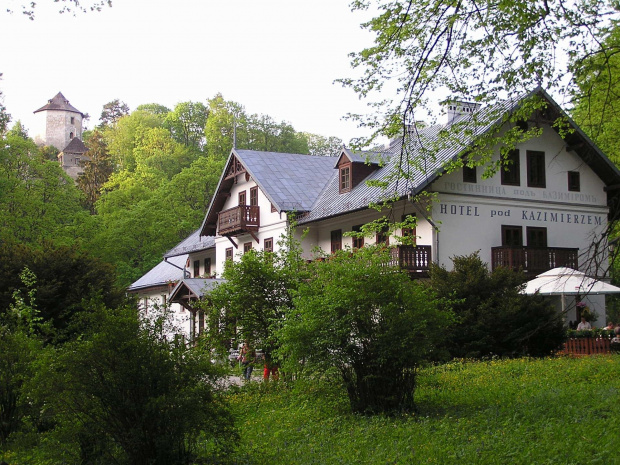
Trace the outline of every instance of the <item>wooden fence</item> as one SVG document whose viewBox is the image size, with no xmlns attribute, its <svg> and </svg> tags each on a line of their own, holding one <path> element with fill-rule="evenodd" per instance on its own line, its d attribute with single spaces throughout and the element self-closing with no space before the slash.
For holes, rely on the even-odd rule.
<svg viewBox="0 0 620 465">
<path fill-rule="evenodd" d="M 562 353 L 578 356 L 598 354 L 606 354 L 611 352 L 611 337 L 599 337 L 595 338 L 591 337 L 587 337 L 583 338 L 569 338 L 564 345 Z"/>
</svg>

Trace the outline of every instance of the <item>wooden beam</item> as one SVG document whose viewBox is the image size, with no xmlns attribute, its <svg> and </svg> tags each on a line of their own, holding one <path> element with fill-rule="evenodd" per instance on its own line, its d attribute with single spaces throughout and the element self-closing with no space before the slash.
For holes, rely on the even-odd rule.
<svg viewBox="0 0 620 465">
<path fill-rule="evenodd" d="M 236 243 L 235 242 L 230 236 L 226 236 L 229 240 L 234 246 L 234 247 L 238 249 L 238 244 Z"/>
</svg>

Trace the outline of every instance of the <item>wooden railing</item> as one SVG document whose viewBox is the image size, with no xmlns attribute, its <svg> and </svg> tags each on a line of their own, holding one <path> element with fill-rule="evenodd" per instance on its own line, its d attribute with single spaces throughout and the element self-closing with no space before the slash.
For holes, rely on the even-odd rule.
<svg viewBox="0 0 620 465">
<path fill-rule="evenodd" d="M 427 277 L 429 271 L 432 258 L 431 251 L 431 246 L 422 246 L 424 245 L 415 246 L 401 245 L 392 249 L 392 260 L 401 268 L 409 272 L 414 277 Z"/>
<path fill-rule="evenodd" d="M 250 231 L 256 232 L 260 226 L 260 206 L 254 206 L 240 205 L 220 212 L 218 216 L 218 230 L 220 235 L 232 235 L 239 234 Z"/>
<path fill-rule="evenodd" d="M 578 356 L 598 354 L 605 354 L 611 352 L 611 337 L 585 337 L 583 338 L 569 338 L 564 345 L 562 353 Z"/>
<path fill-rule="evenodd" d="M 493 270 L 499 267 L 506 267 L 517 270 L 521 268 L 529 276 L 535 276 L 556 267 L 566 267 L 578 269 L 578 248 L 545 248 L 523 247 L 512 247 L 502 246 L 502 247 L 492 247 L 492 268 Z"/>
</svg>

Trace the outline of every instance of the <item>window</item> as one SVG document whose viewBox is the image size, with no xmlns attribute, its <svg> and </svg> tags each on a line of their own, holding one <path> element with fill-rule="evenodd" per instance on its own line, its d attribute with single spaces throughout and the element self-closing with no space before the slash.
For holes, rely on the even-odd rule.
<svg viewBox="0 0 620 465">
<path fill-rule="evenodd" d="M 568 174 L 568 190 L 570 191 L 579 192 L 580 190 L 580 173 L 575 171 L 569 171 Z"/>
<path fill-rule="evenodd" d="M 199 277 L 200 275 L 200 262 L 199 260 L 195 260 L 193 263 L 193 277 Z"/>
<path fill-rule="evenodd" d="M 403 227 L 401 232 L 402 236 L 403 237 L 407 237 L 412 238 L 412 242 L 407 244 L 415 244 L 416 232 L 416 228 L 415 226 L 413 227 Z M 406 222 L 409 216 L 410 217 L 414 220 L 416 219 L 415 215 L 403 215 L 401 221 Z"/>
<path fill-rule="evenodd" d="M 342 249 L 342 229 L 337 229 L 339 230 L 335 230 L 331 231 L 331 253 L 333 253 Z"/>
<path fill-rule="evenodd" d="M 463 169 L 463 182 L 468 183 L 476 183 L 477 181 L 477 176 L 476 167 L 470 167 L 464 164 Z"/>
<path fill-rule="evenodd" d="M 72 132 L 70 132 L 69 137 L 71 139 L 75 138 L 74 137 L 74 133 Z"/>
<path fill-rule="evenodd" d="M 246 242 L 248 243 L 244 243 L 244 253 L 246 253 L 252 250 L 252 242 Z"/>
<path fill-rule="evenodd" d="M 386 225 L 376 234 L 376 244 L 378 245 L 382 244 L 386 246 L 390 245 L 389 244 L 389 237 L 388 233 L 389 227 L 390 226 Z"/>
<path fill-rule="evenodd" d="M 520 186 L 520 155 L 519 150 L 511 150 L 505 157 L 501 169 L 501 183 L 504 185 L 511 185 Z"/>
<path fill-rule="evenodd" d="M 72 117 L 70 117 L 70 124 L 73 124 L 71 125 L 75 124 L 75 119 L 72 115 Z"/>
<path fill-rule="evenodd" d="M 527 243 L 527 247 L 546 248 L 547 246 L 547 228 L 543 227 L 526 227 Z"/>
<path fill-rule="evenodd" d="M 502 237 L 502 246 L 511 247 L 523 247 L 522 226 L 514 226 L 502 225 L 501 229 Z"/>
<path fill-rule="evenodd" d="M 364 239 L 363 235 L 358 237 L 354 236 L 352 239 L 352 245 L 354 249 L 359 249 L 364 247 Z M 362 225 L 356 225 L 358 226 L 353 226 L 352 231 L 357 233 L 361 232 L 362 228 Z"/>
<path fill-rule="evenodd" d="M 239 205 L 246 205 L 246 190 L 239 192 Z"/>
<path fill-rule="evenodd" d="M 264 240 L 264 246 L 263 248 L 265 252 L 273 252 L 273 238 L 268 238 Z"/>
<path fill-rule="evenodd" d="M 540 151 L 526 151 L 527 159 L 527 183 L 528 187 L 537 187 L 544 188 L 546 187 L 545 168 L 545 153 Z"/>
<path fill-rule="evenodd" d="M 351 190 L 351 166 L 345 166 L 340 168 L 340 190 L 339 188 L 340 193 L 347 192 Z"/>
<path fill-rule="evenodd" d="M 277 211 L 276 207 L 272 204 L 271 205 L 271 211 L 272 213 L 277 212 Z"/>
<path fill-rule="evenodd" d="M 233 249 L 231 246 L 230 248 L 226 248 L 225 253 L 225 259 L 228 260 L 232 260 L 233 258 Z"/>
<path fill-rule="evenodd" d="M 250 205 L 253 206 L 257 206 L 258 204 L 258 187 L 252 187 L 250 190 Z"/>
<path fill-rule="evenodd" d="M 207 276 L 211 276 L 211 258 L 205 258 L 204 261 L 204 274 Z"/>
</svg>

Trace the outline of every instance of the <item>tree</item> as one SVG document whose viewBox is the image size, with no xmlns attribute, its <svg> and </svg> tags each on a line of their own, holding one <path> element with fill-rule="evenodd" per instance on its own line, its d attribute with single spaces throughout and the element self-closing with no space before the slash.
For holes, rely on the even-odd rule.
<svg viewBox="0 0 620 465">
<path fill-rule="evenodd" d="M 327 137 L 315 134 L 305 132 L 301 134 L 306 138 L 308 145 L 310 155 L 317 156 L 337 156 L 345 145 L 340 138 L 332 136 L 333 137 Z"/>
<path fill-rule="evenodd" d="M 539 0 L 520 2 L 420 0 L 355 0 L 352 5 L 354 10 L 363 10 L 373 6 L 379 13 L 363 26 L 374 34 L 374 45 L 353 55 L 352 66 L 362 70 L 361 78 L 340 80 L 343 84 L 350 87 L 362 97 L 378 96 L 377 114 L 358 118 L 376 131 L 367 143 L 379 135 L 407 137 L 413 127 L 412 139 L 416 139 L 415 124 L 429 116 L 440 97 L 447 103 L 463 100 L 483 105 L 514 98 L 539 86 L 551 91 L 564 92 L 575 72 L 582 74 L 595 56 L 605 57 L 615 53 L 605 45 L 605 38 L 620 13 L 615 1 L 578 0 L 574 2 Z M 529 131 L 516 140 L 514 132 L 492 131 L 477 145 L 488 148 L 500 144 L 512 149 L 516 142 L 536 136 L 536 131 Z M 466 132 L 472 133 L 496 121 L 500 113 L 479 113 L 465 125 L 456 124 L 451 129 L 454 138 Z M 532 98 L 523 108 L 501 121 L 516 124 L 545 106 L 540 99 Z M 467 162 L 471 164 L 487 165 L 491 158 L 486 155 Z M 424 158 L 433 157 L 442 147 L 426 147 Z M 412 154 L 407 152 L 408 144 L 403 144 L 401 154 L 405 163 Z M 507 163 L 505 152 L 501 163 Z"/>
<path fill-rule="evenodd" d="M 80 333 L 80 328 L 72 326 L 71 321 L 74 316 L 87 311 L 86 301 L 99 295 L 103 303 L 110 306 L 119 305 L 123 300 L 124 292 L 115 286 L 116 274 L 111 265 L 105 263 L 88 253 L 78 250 L 74 247 L 55 246 L 49 243 L 39 248 L 6 240 L 0 242 L 0 315 L 7 313 L 16 291 L 25 294 L 30 290 L 19 277 L 26 266 L 36 278 L 37 306 L 38 317 L 49 325 L 48 332 L 44 336 L 57 342 L 69 339 Z"/>
<path fill-rule="evenodd" d="M 4 136 L 11 118 L 9 114 L 7 113 L 6 108 L 3 103 L 3 95 L 0 90 L 0 137 Z M 0 81 L 2 78 L 2 73 L 0 73 Z"/>
<path fill-rule="evenodd" d="M 27 129 L 23 126 L 20 120 L 19 120 L 14 123 L 14 124 L 12 128 L 7 132 L 6 136 L 12 136 L 19 137 L 25 140 L 29 140 L 29 137 Z"/>
<path fill-rule="evenodd" d="M 0 239 L 13 239 L 18 242 L 35 245 L 48 241 L 60 244 L 75 244 L 78 231 L 85 232 L 84 228 L 88 224 L 87 213 L 82 207 L 79 192 L 57 163 L 43 159 L 33 141 L 9 134 L 6 138 L 0 139 Z"/>
<path fill-rule="evenodd" d="M 165 117 L 170 111 L 170 109 L 163 105 L 155 103 L 149 104 L 142 104 L 137 107 L 135 111 L 141 111 Z"/>
<path fill-rule="evenodd" d="M 431 268 L 431 287 L 435 292 L 453 311 L 457 318 L 456 324 L 452 326 L 447 340 L 451 358 L 477 358 L 494 355 L 499 356 L 546 356 L 558 349 L 564 340 L 565 330 L 561 315 L 541 296 L 532 296 L 519 294 L 519 289 L 526 280 L 524 275 L 506 268 L 500 268 L 490 272 L 484 262 L 475 253 L 468 256 L 453 257 L 454 270 L 449 271 L 442 266 L 433 264 Z"/>
<path fill-rule="evenodd" d="M 602 47 L 608 52 L 604 54 L 598 54 L 588 58 L 587 63 L 582 66 L 581 71 L 576 77 L 576 87 L 574 91 L 574 98 L 577 103 L 572 115 L 576 122 L 616 165 L 620 165 L 620 138 L 618 129 L 620 128 L 620 108 L 618 103 L 620 98 L 620 85 L 617 80 L 620 75 L 620 59 L 617 53 L 620 49 L 620 28 L 616 25 L 611 32 L 605 39 Z"/>
<path fill-rule="evenodd" d="M 112 0 L 92 0 L 85 2 L 82 0 L 62 0 L 60 9 L 57 11 L 60 13 L 74 13 L 79 12 L 84 13 L 88 11 L 100 11 L 106 5 L 110 7 L 112 6 Z M 21 13 L 27 16 L 31 20 L 35 20 L 35 10 L 37 3 L 31 2 L 26 5 L 21 5 Z M 7 8 L 6 13 L 13 13 L 13 9 Z M 58 0 L 53 0 L 57 3 L 58 3 Z"/>
<path fill-rule="evenodd" d="M 168 113 L 166 117 L 166 125 L 169 127 L 173 137 L 177 142 L 183 144 L 188 147 L 192 147 L 201 150 L 205 142 L 205 128 L 209 113 L 208 107 L 201 103 L 188 101 L 189 102 L 182 102 L 176 105 L 174 110 Z"/>
<path fill-rule="evenodd" d="M 209 350 L 186 345 L 183 340 L 169 338 L 166 316 L 148 322 L 139 320 L 135 306 L 112 309 L 93 304 L 92 311 L 81 320 L 83 331 L 82 338 L 51 351 L 39 361 L 36 375 L 29 386 L 29 393 L 56 428 L 42 437 L 63 438 L 65 449 L 69 447 L 76 451 L 76 463 L 113 463 L 145 465 L 193 463 L 198 455 L 198 440 L 209 441 L 223 449 L 232 444 L 236 436 L 232 427 L 233 420 L 216 388 L 219 372 L 211 362 Z M 47 449 L 48 460 L 55 461 L 58 447 Z"/>
<path fill-rule="evenodd" d="M 323 261 L 315 261 L 311 266 L 309 279 L 300 282 L 298 290 L 294 295 L 292 308 L 286 315 L 286 323 L 277 334 L 289 369 L 298 372 L 302 369 L 323 372 L 332 369 L 337 370 L 347 391 L 352 410 L 359 413 L 410 411 L 414 408 L 414 393 L 418 369 L 428 360 L 435 356 L 441 341 L 443 329 L 451 323 L 449 312 L 442 311 L 428 288 L 410 280 L 406 273 L 391 265 L 391 253 L 372 246 L 353 251 L 340 251 Z"/>
<path fill-rule="evenodd" d="M 283 324 L 285 310 L 291 306 L 293 292 L 302 276 L 293 272 L 296 268 L 289 262 L 293 255 L 288 256 L 269 252 L 251 250 L 243 255 L 239 262 L 227 262 L 223 276 L 226 281 L 210 291 L 204 303 L 207 311 L 209 337 L 220 345 L 225 347 L 229 341 L 248 342 L 250 346 L 263 349 L 268 366 L 272 363 L 274 350 L 279 346 L 274 333 Z"/>
<path fill-rule="evenodd" d="M 108 126 L 112 126 L 116 124 L 119 119 L 129 114 L 129 108 L 127 104 L 117 99 L 109 102 L 104 105 L 100 118 L 100 127 Z"/>
<path fill-rule="evenodd" d="M 85 141 L 88 148 L 88 159 L 83 162 L 83 172 L 78 178 L 76 182 L 79 189 L 84 193 L 86 206 L 93 214 L 95 211 L 95 204 L 101 195 L 101 189 L 108 180 L 112 173 L 114 168 L 103 134 L 100 129 L 95 129 L 88 137 Z"/>
</svg>

